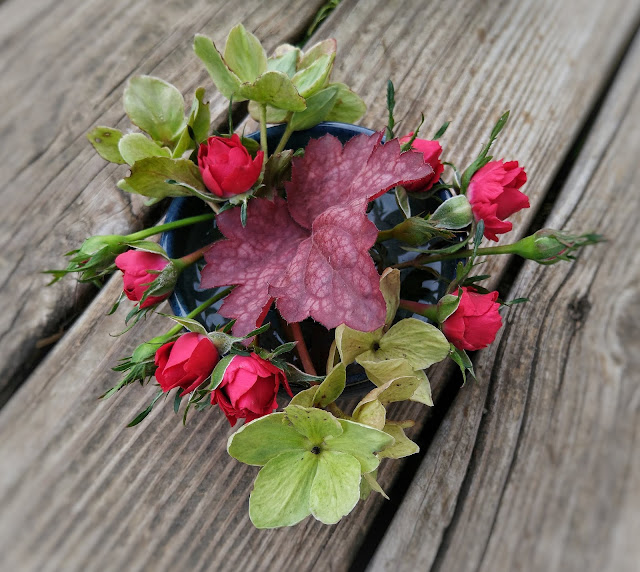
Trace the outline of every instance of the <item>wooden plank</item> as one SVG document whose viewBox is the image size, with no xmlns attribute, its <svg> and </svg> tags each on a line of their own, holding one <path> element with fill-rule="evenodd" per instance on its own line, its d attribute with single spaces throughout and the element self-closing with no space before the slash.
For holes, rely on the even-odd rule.
<svg viewBox="0 0 640 572">
<path fill-rule="evenodd" d="M 122 428 L 152 397 L 153 388 L 136 388 L 103 404 L 94 399 L 117 379 L 107 368 L 139 342 L 162 329 L 155 319 L 105 349 L 106 332 L 118 330 L 118 321 L 103 314 L 120 287 L 116 278 L 104 291 L 0 414 L 1 451 L 9 469 L 0 476 L 0 498 L 4 508 L 0 552 L 10 564 L 21 564 L 24 569 L 141 568 L 289 569 L 306 570 L 319 566 L 342 571 L 349 566 L 381 503 L 374 496 L 335 528 L 308 521 L 293 529 L 260 532 L 252 528 L 246 512 L 250 483 L 257 472 L 228 458 L 223 447 L 229 430 L 216 411 L 196 417 L 184 430 L 169 408 L 156 411 L 137 431 Z M 349 60 L 339 55 L 337 75 L 355 85 L 372 105 L 364 123 L 373 126 L 385 124 L 384 75 L 390 72 L 398 88 L 399 114 L 409 131 L 420 110 L 426 108 L 433 128 L 452 116 L 457 119 L 445 142 L 449 158 L 469 157 L 486 135 L 490 121 L 508 105 L 521 110 L 497 152 L 507 149 L 529 167 L 532 204 L 539 204 L 557 166 L 576 133 L 631 26 L 629 3 L 618 1 L 588 12 L 564 4 L 495 6 L 473 1 L 456 5 L 458 18 L 452 19 L 449 6 L 404 2 L 343 3 L 320 32 L 336 36 L 340 46 L 349 46 Z M 387 463 L 382 472 L 382 483 L 389 485 L 399 464 Z M 412 410 L 413 415 L 424 415 L 424 409 Z M 543 68 L 544 75 L 526 72 Z M 548 121 L 552 109 L 556 121 Z"/>
<path fill-rule="evenodd" d="M 108 3 L 97 0 L 35 4 L 23 13 L 14 6 L 25 4 L 15 0 L 0 5 L 0 40 L 2 47 L 0 101 L 5 102 L 0 122 L 0 135 L 5 143 L 0 149 L 0 198 L 5 206 L 0 213 L 0 296 L 4 310 L 0 316 L 0 404 L 6 400 L 39 356 L 38 342 L 65 327 L 95 293 L 94 287 L 78 287 L 73 280 L 66 280 L 47 290 L 48 277 L 40 273 L 43 269 L 65 267 L 63 253 L 77 247 L 88 236 L 95 234 L 127 233 L 150 221 L 142 200 L 116 190 L 115 184 L 126 172 L 126 167 L 106 164 L 89 145 L 85 135 L 96 124 L 131 128 L 122 109 L 122 93 L 127 79 L 135 74 L 155 74 L 177 85 L 190 103 L 194 89 L 203 84 L 212 98 L 212 114 L 215 124 L 226 118 L 228 103 L 214 91 L 211 80 L 191 49 L 194 34 L 201 31 L 223 45 L 227 31 L 239 21 L 255 32 L 269 49 L 300 36 L 323 1 L 230 2 L 202 0 L 187 3 L 120 0 Z"/>
<path fill-rule="evenodd" d="M 470 383 L 460 392 L 426 456 L 369 569 L 374 570 L 412 570 L 416 568 L 440 570 L 637 570 L 640 554 L 637 539 L 640 532 L 640 424 L 638 416 L 638 348 L 640 344 L 640 255 L 634 246 L 640 238 L 636 220 L 640 207 L 637 185 L 640 174 L 637 153 L 640 148 L 640 35 L 634 44 L 545 227 L 595 230 L 608 236 L 608 243 L 590 249 L 572 266 L 564 263 L 548 268 L 527 262 L 508 297 L 531 297 L 532 303 L 511 309 L 499 341 L 478 356 L 479 383 Z"/>
</svg>

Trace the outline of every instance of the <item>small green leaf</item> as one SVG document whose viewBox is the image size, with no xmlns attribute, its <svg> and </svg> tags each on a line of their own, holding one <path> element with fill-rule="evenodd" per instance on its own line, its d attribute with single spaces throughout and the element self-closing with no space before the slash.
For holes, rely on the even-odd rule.
<svg viewBox="0 0 640 572">
<path fill-rule="evenodd" d="M 313 386 L 296 394 L 291 400 L 289 405 L 298 405 L 304 407 L 313 407 L 316 394 L 319 386 Z"/>
<path fill-rule="evenodd" d="M 423 374 L 417 376 L 420 381 L 420 383 L 410 398 L 411 401 L 418 402 L 430 407 L 434 406 L 432 395 L 430 383 L 424 371 L 420 370 L 418 373 Z"/>
<path fill-rule="evenodd" d="M 390 140 L 394 138 L 394 131 L 395 122 L 394 118 L 395 100 L 395 88 L 390 78 L 387 82 L 387 97 L 388 121 L 385 133 L 386 140 Z"/>
<path fill-rule="evenodd" d="M 314 405 L 321 407 L 325 407 L 336 400 L 341 395 L 344 390 L 346 381 L 346 368 L 344 363 L 340 363 L 334 367 L 317 389 L 314 399 Z"/>
<path fill-rule="evenodd" d="M 450 124 L 450 121 L 446 121 L 440 128 L 436 133 L 432 139 L 437 140 L 443 136 L 448 128 Z"/>
<path fill-rule="evenodd" d="M 291 425 L 286 422 L 284 412 L 270 414 L 259 418 L 244 425 L 229 437 L 227 445 L 228 453 L 237 460 L 249 465 L 262 466 L 282 453 L 300 451 L 298 452 L 309 451 L 313 446 L 308 439 L 301 434 Z"/>
<path fill-rule="evenodd" d="M 178 413 L 182 398 L 181 394 L 182 392 L 182 388 L 178 388 L 178 389 L 175 394 L 173 408 L 174 406 L 174 411 L 176 414 Z"/>
<path fill-rule="evenodd" d="M 296 431 L 307 437 L 313 445 L 320 445 L 326 437 L 340 435 L 343 430 L 338 420 L 332 415 L 329 412 L 314 408 L 306 408 L 296 405 L 289 405 L 285 410 L 286 419 L 291 422 Z"/>
<path fill-rule="evenodd" d="M 166 157 L 149 157 L 138 161 L 132 166 L 130 175 L 118 182 L 118 187 L 125 191 L 159 199 L 167 197 L 189 196 L 192 194 L 188 189 L 175 184 L 169 184 L 167 180 L 173 180 L 183 183 L 200 191 L 206 192 L 198 167 L 188 159 L 174 159 Z"/>
<path fill-rule="evenodd" d="M 148 416 L 151 412 L 155 404 L 158 400 L 163 394 L 161 389 L 156 395 L 148 407 L 137 415 L 126 427 L 132 427 L 138 424 Z"/>
<path fill-rule="evenodd" d="M 235 356 L 233 355 L 225 355 L 216 365 L 211 375 L 211 380 L 207 390 L 212 391 L 216 389 L 220 384 L 224 377 L 225 372 L 231 361 Z"/>
<path fill-rule="evenodd" d="M 165 147 L 161 147 L 156 143 L 141 133 L 131 133 L 123 136 L 119 143 L 118 148 L 122 157 L 129 165 L 133 165 L 137 161 L 147 157 L 158 157 L 156 156 L 170 157 L 171 153 L 169 149 Z"/>
<path fill-rule="evenodd" d="M 264 50 L 258 38 L 246 30 L 242 24 L 238 24 L 229 31 L 226 43 L 224 54 L 224 60 L 227 65 L 238 77 L 243 82 L 252 82 L 261 74 L 267 70 L 267 58 Z"/>
<path fill-rule="evenodd" d="M 185 123 L 184 112 L 184 100 L 179 90 L 163 80 L 150 76 L 139 76 L 131 79 L 124 92 L 124 108 L 131 121 L 155 140 L 167 144 L 172 142 L 178 137 Z"/>
<path fill-rule="evenodd" d="M 283 344 L 279 346 L 269 353 L 270 358 L 276 357 L 284 353 L 287 353 L 291 351 L 297 346 L 297 342 L 288 342 Z"/>
<path fill-rule="evenodd" d="M 388 328 L 391 325 L 399 307 L 400 291 L 400 271 L 397 269 L 386 269 L 383 273 L 380 280 L 380 289 L 385 301 L 387 311 L 385 320 L 385 324 Z"/>
<path fill-rule="evenodd" d="M 317 471 L 319 456 L 307 451 L 284 452 L 272 459 L 261 469 L 256 479 L 253 490 L 250 496 L 249 513 L 252 523 L 258 528 L 272 528 L 295 525 L 312 513 L 309 504 L 311 488 Z"/>
<path fill-rule="evenodd" d="M 304 373 L 292 364 L 287 362 L 284 365 L 284 370 L 288 380 L 290 384 L 307 385 L 313 382 L 320 382 L 325 378 L 322 376 L 315 376 Z"/>
<path fill-rule="evenodd" d="M 354 416 L 359 417 L 364 407 L 375 401 L 379 402 L 383 406 L 389 403 L 407 400 L 412 396 L 420 384 L 420 380 L 413 375 L 409 375 L 393 379 L 378 387 L 369 392 L 358 404 L 354 411 Z"/>
<path fill-rule="evenodd" d="M 302 111 L 307 108 L 304 98 L 300 96 L 291 80 L 286 74 L 276 71 L 267 71 L 260 76 L 257 80 L 251 83 L 244 83 L 239 86 L 237 93 L 240 97 L 261 103 L 265 103 L 274 107 L 291 111 Z"/>
<path fill-rule="evenodd" d="M 91 130 L 87 135 L 87 137 L 99 155 L 107 161 L 119 164 L 127 163 L 122 157 L 118 148 L 119 142 L 123 135 L 121 131 L 108 127 L 98 126 Z"/>
<path fill-rule="evenodd" d="M 317 470 L 311 486 L 309 502 L 309 507 L 314 517 L 325 524 L 335 524 L 344 516 L 350 513 L 357 503 L 360 497 L 360 482 L 361 478 L 359 462 L 352 455 L 337 451 L 323 451 L 318 457 Z"/>
<path fill-rule="evenodd" d="M 237 93 L 242 81 L 229 68 L 216 48 L 211 39 L 203 35 L 197 34 L 194 40 L 194 50 L 198 58 L 202 60 L 215 85 L 222 95 L 227 99 L 233 98 L 237 103 L 245 100 Z"/>
<path fill-rule="evenodd" d="M 356 408 L 353 413 L 354 420 L 358 422 L 380 430 L 384 427 L 386 420 L 386 410 L 382 403 L 376 399 L 366 401 L 363 399 Z"/>
<path fill-rule="evenodd" d="M 269 330 L 271 324 L 268 322 L 250 332 L 245 336 L 244 335 L 244 339 L 248 339 L 261 334 Z"/>
<path fill-rule="evenodd" d="M 268 58 L 267 63 L 267 69 L 273 71 L 279 71 L 284 73 L 291 78 L 296 72 L 298 61 L 302 52 L 293 46 L 286 44 L 277 48 L 273 57 Z"/>
<path fill-rule="evenodd" d="M 362 476 L 363 481 L 366 482 L 370 489 L 375 491 L 382 495 L 385 499 L 389 500 L 389 498 L 381 487 L 377 481 L 375 477 L 377 471 L 371 473 L 367 473 Z"/>
<path fill-rule="evenodd" d="M 437 318 L 439 323 L 442 323 L 456 311 L 459 305 L 460 301 L 460 297 L 452 294 L 447 294 L 441 298 L 438 302 L 437 307 Z"/>
<path fill-rule="evenodd" d="M 382 336 L 378 343 L 378 349 L 371 349 L 358 357 L 358 362 L 367 361 L 378 361 L 402 358 L 406 359 L 413 368 L 417 370 L 424 369 L 444 359 L 449 354 L 449 343 L 441 331 L 431 325 L 414 318 L 406 318 L 392 326 L 387 333 Z"/>
<path fill-rule="evenodd" d="M 337 96 L 337 89 L 328 87 L 308 97 L 306 101 L 307 107 L 304 111 L 294 113 L 290 121 L 291 127 L 294 131 L 308 129 L 325 120 L 333 107 Z"/>
<path fill-rule="evenodd" d="M 300 95 L 305 98 L 309 97 L 323 88 L 331 72 L 333 61 L 333 57 L 326 55 L 322 55 L 307 67 L 302 69 L 295 74 L 291 80 Z"/>
<path fill-rule="evenodd" d="M 418 445 L 412 441 L 406 436 L 402 427 L 389 421 L 384 427 L 383 431 L 393 437 L 396 441 L 391 446 L 381 451 L 378 455 L 381 458 L 400 458 L 412 455 L 418 453 L 420 449 Z"/>
<path fill-rule="evenodd" d="M 165 250 L 157 243 L 152 241 L 146 240 L 136 240 L 132 241 L 127 241 L 126 244 L 131 247 L 136 249 L 148 252 L 160 254 L 168 260 L 169 260 L 169 257 Z"/>
<path fill-rule="evenodd" d="M 298 69 L 304 69 L 309 67 L 318 60 L 328 55 L 332 62 L 335 58 L 337 47 L 336 39 L 330 38 L 315 44 L 307 50 L 304 53 L 299 63 Z"/>
<path fill-rule="evenodd" d="M 506 124 L 509 118 L 510 112 L 508 109 L 500 118 L 494 127 L 491 133 L 490 137 L 491 141 L 495 140 Z"/>
<path fill-rule="evenodd" d="M 166 314 L 163 315 L 178 323 L 191 332 L 194 332 L 206 335 L 208 332 L 197 320 Z"/>
<path fill-rule="evenodd" d="M 365 102 L 354 92 L 346 85 L 340 83 L 332 83 L 327 85 L 327 88 L 335 87 L 338 89 L 336 97 L 333 107 L 325 119 L 327 121 L 332 121 L 348 123 L 353 123 L 360 119 L 365 113 L 367 108 Z"/>
<path fill-rule="evenodd" d="M 371 351 L 380 340 L 383 334 L 383 327 L 373 332 L 362 332 L 349 328 L 343 324 L 336 328 L 335 336 L 337 347 L 343 363 L 347 365 L 351 363 L 361 354 L 367 351 Z"/>
<path fill-rule="evenodd" d="M 406 219 L 411 218 L 411 211 L 409 202 L 409 198 L 407 192 L 405 188 L 401 186 L 397 186 L 395 189 L 396 202 L 401 211 Z"/>
<path fill-rule="evenodd" d="M 379 459 L 374 453 L 382 450 L 393 443 L 393 438 L 381 431 L 357 422 L 340 419 L 339 422 L 342 428 L 342 433 L 333 437 L 327 437 L 325 441 L 324 449 L 334 451 L 340 451 L 354 456 L 360 463 L 362 473 L 367 473 L 372 471 L 378 467 L 379 463 Z"/>
</svg>

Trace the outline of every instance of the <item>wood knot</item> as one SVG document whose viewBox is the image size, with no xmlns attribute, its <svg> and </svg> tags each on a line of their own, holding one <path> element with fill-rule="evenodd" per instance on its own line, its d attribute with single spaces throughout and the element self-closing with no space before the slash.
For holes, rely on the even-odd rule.
<svg viewBox="0 0 640 572">
<path fill-rule="evenodd" d="M 587 317 L 592 306 L 586 295 L 582 296 L 582 297 L 575 299 L 568 304 L 569 317 L 574 321 L 581 323 L 585 321 Z"/>
</svg>

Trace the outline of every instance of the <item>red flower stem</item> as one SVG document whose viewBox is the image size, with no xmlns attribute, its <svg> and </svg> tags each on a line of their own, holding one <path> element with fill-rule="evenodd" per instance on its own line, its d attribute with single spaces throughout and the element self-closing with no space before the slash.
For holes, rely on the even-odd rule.
<svg viewBox="0 0 640 572">
<path fill-rule="evenodd" d="M 435 255 L 423 254 L 412 260 L 393 265 L 392 268 L 396 268 L 400 269 L 413 266 L 417 267 L 426 264 L 436 262 L 463 258 L 467 258 L 473 255 L 473 250 L 469 249 L 465 249 L 452 253 Z M 478 248 L 477 255 L 486 255 L 509 254 L 514 252 L 513 245 L 502 245 L 492 247 Z"/>
<path fill-rule="evenodd" d="M 416 314 L 424 316 L 434 322 L 438 322 L 437 315 L 437 306 L 430 304 L 426 304 L 408 300 L 400 299 L 399 303 L 399 307 L 406 310 L 410 311 Z"/>
<path fill-rule="evenodd" d="M 292 322 L 290 325 L 295 341 L 297 342 L 296 349 L 301 360 L 305 373 L 315 376 L 317 375 L 316 371 L 314 367 L 303 336 L 302 333 L 299 322 Z"/>
<path fill-rule="evenodd" d="M 196 262 L 201 259 L 204 255 L 213 245 L 213 243 L 205 246 L 197 250 L 174 261 L 182 269 Z"/>
</svg>

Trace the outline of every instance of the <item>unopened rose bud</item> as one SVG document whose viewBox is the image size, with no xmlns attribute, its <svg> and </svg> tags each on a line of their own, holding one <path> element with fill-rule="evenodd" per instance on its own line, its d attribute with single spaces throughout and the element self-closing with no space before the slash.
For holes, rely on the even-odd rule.
<svg viewBox="0 0 640 572">
<path fill-rule="evenodd" d="M 603 241 L 603 236 L 592 233 L 580 235 L 574 235 L 551 229 L 542 229 L 530 236 L 524 238 L 512 245 L 512 252 L 527 259 L 534 260 L 541 264 L 549 265 L 564 260 L 574 260 L 572 253 L 582 247 Z"/>
<path fill-rule="evenodd" d="M 429 222 L 435 223 L 436 227 L 453 230 L 457 230 L 467 227 L 473 220 L 473 215 L 471 206 L 465 195 L 457 195 L 445 201 L 440 205 L 429 219 Z"/>
<path fill-rule="evenodd" d="M 452 238 L 453 234 L 446 230 L 439 228 L 431 222 L 419 217 L 411 217 L 400 223 L 390 230 L 380 231 L 378 235 L 378 240 L 381 241 L 393 238 L 411 246 L 420 246 L 425 244 L 435 237 Z"/>
</svg>

